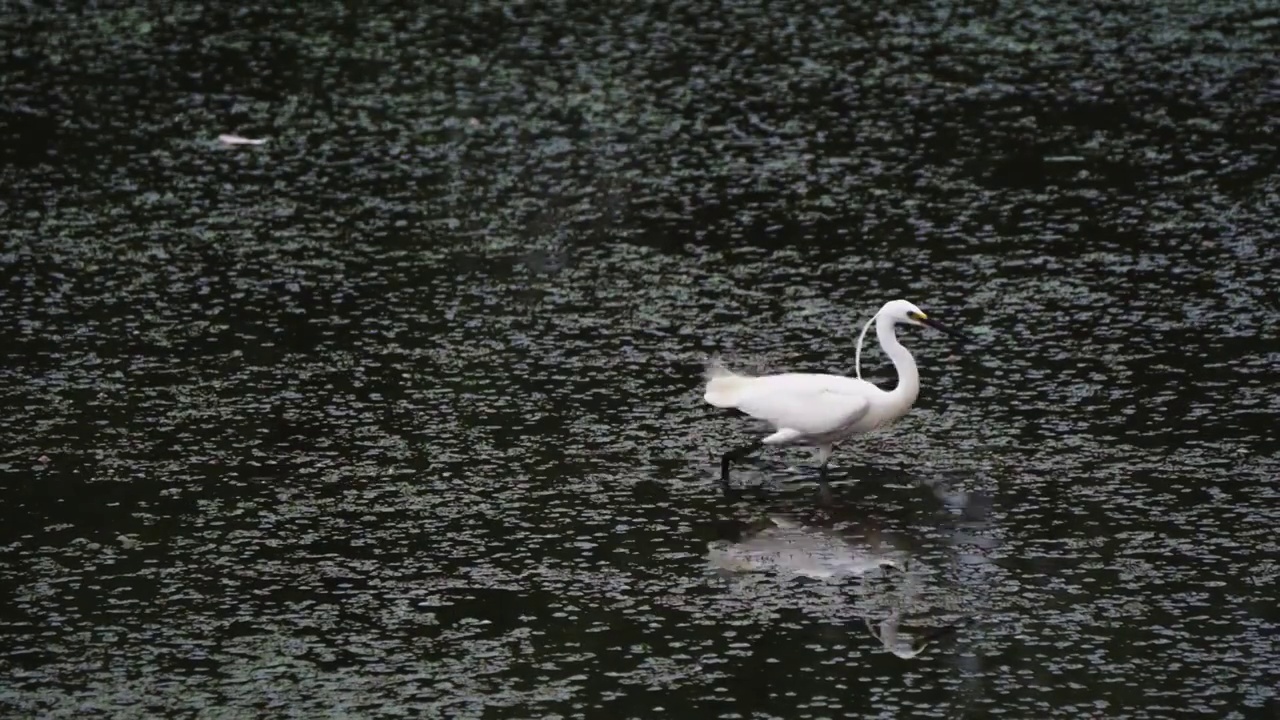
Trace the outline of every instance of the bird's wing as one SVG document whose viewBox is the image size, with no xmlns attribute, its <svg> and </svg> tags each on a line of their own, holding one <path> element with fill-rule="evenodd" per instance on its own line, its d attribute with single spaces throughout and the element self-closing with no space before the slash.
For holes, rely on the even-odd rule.
<svg viewBox="0 0 1280 720">
<path fill-rule="evenodd" d="M 738 409 L 754 417 L 768 421 L 778 428 L 794 429 L 806 435 L 820 435 L 834 431 L 858 421 L 871 407 L 864 381 L 832 375 L 797 373 L 788 373 L 754 378 L 749 388 L 745 388 L 736 405 Z"/>
</svg>

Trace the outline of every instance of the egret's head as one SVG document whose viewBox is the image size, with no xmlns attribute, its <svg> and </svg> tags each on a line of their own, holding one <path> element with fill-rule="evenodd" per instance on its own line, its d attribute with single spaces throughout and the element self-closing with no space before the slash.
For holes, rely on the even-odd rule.
<svg viewBox="0 0 1280 720">
<path fill-rule="evenodd" d="M 896 323 L 901 323 L 933 328 L 961 338 L 967 339 L 965 335 L 931 318 L 917 306 L 907 300 L 895 300 L 888 303 L 882 308 L 881 313 L 886 314 Z"/>
<path fill-rule="evenodd" d="M 906 300 L 894 300 L 885 304 L 879 314 L 887 316 L 896 323 L 916 325 L 925 325 L 929 317 L 917 306 Z"/>
</svg>

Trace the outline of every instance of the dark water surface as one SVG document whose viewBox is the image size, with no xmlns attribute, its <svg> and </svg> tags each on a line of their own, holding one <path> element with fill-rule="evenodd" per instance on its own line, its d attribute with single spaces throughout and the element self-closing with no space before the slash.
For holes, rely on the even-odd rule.
<svg viewBox="0 0 1280 720">
<path fill-rule="evenodd" d="M 1206 718 L 1280 718 L 1280 437 L 1277 432 L 1280 292 L 1280 13 L 1267 3 L 640 2 L 619 5 L 484 1 L 417 6 L 311 3 L 267 9 L 183 3 L 4 4 L 0 20 L 0 172 L 2 213 L 0 483 L 0 709 L 5 717 Z M 832 497 L 821 501 L 805 451 L 767 452 L 736 469 L 737 493 L 720 493 L 715 457 L 752 428 L 701 404 L 701 365 L 713 353 L 749 369 L 851 371 L 856 330 L 882 302 L 901 296 L 971 331 L 973 346 L 914 329 L 902 334 L 922 367 L 922 398 L 901 426 L 836 454 Z M 263 146 L 220 147 L 221 132 L 268 139 Z M 882 354 L 870 351 L 873 380 L 893 383 Z"/>
</svg>

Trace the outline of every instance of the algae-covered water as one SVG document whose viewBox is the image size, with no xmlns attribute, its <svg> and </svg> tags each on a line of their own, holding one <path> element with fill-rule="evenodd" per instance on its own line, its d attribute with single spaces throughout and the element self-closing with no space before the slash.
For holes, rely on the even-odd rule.
<svg viewBox="0 0 1280 720">
<path fill-rule="evenodd" d="M 1261 3 L 636 2 L 610 6 L 484 0 L 413 5 L 310 2 L 271 8 L 192 3 L 8 4 L 0 15 L 0 403 L 0 714 L 6 717 L 949 718 L 1275 718 L 1280 711 L 1280 440 L 1277 435 L 1280 101 L 1274 61 L 1280 14 Z M 882 302 L 901 297 L 968 331 L 972 344 L 918 329 L 900 333 L 922 367 L 922 395 L 909 417 L 886 433 L 841 447 L 824 496 L 805 450 L 769 451 L 736 466 L 728 492 L 718 486 L 719 455 L 757 430 L 701 403 L 702 365 L 713 355 L 745 369 L 852 372 L 855 334 Z M 893 370 L 873 348 L 863 371 L 888 388 Z M 266 142 L 226 146 L 222 133 Z"/>
</svg>

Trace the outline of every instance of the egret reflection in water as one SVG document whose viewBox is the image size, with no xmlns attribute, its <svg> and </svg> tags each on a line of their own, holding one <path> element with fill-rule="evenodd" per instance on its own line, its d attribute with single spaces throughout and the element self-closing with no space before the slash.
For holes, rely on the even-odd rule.
<svg viewBox="0 0 1280 720">
<path fill-rule="evenodd" d="M 709 543 L 709 560 L 712 566 L 733 573 L 770 573 L 828 581 L 835 581 L 862 576 L 881 568 L 903 569 L 901 563 L 890 556 L 862 548 L 832 529 L 809 526 L 780 515 L 772 515 L 754 526 L 737 542 L 720 540 Z"/>
<path fill-rule="evenodd" d="M 801 504 L 792 505 L 787 511 L 765 505 L 757 507 L 758 515 L 737 522 L 725 535 L 707 543 L 707 563 L 711 572 L 725 582 L 726 592 L 752 595 L 753 604 L 795 608 L 827 619 L 852 632 L 867 632 L 888 652 L 904 659 L 914 658 L 968 624 L 975 612 L 971 589 L 964 587 L 965 574 L 941 572 L 934 566 L 948 562 L 949 552 L 935 541 L 954 536 L 954 531 L 945 528 L 934 537 L 910 538 L 885 531 L 870 505 L 824 493 L 808 520 Z"/>
</svg>

